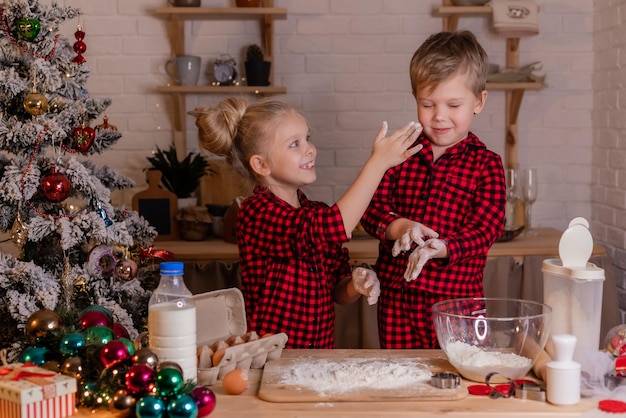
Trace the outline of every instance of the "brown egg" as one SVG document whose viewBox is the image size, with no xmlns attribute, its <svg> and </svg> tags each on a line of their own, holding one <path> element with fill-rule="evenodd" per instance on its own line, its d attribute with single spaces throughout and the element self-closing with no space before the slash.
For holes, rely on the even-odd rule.
<svg viewBox="0 0 626 418">
<path fill-rule="evenodd" d="M 216 352 L 220 349 L 226 348 L 229 346 L 225 340 L 220 340 L 213 343 L 210 348 L 214 351 L 212 352 Z"/>
<path fill-rule="evenodd" d="M 224 356 L 225 354 L 225 350 L 224 348 L 220 348 L 212 355 L 211 360 L 212 358 L 212 363 L 214 367 L 218 365 Z"/>
<path fill-rule="evenodd" d="M 238 369 L 234 369 L 226 374 L 223 379 L 222 385 L 226 393 L 230 395 L 238 395 L 244 393 L 248 388 L 248 370 Z"/>
<path fill-rule="evenodd" d="M 259 339 L 259 337 L 256 331 L 251 331 L 244 334 L 243 339 L 245 342 L 254 341 L 258 339 Z"/>
<path fill-rule="evenodd" d="M 272 333 L 265 333 L 265 334 L 260 337 L 263 338 L 267 338 L 272 336 L 276 334 Z"/>
</svg>

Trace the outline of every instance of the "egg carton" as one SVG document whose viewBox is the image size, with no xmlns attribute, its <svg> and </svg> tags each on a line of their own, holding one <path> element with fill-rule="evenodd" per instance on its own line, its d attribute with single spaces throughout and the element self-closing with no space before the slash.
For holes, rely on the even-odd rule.
<svg viewBox="0 0 626 418">
<path fill-rule="evenodd" d="M 247 330 L 243 293 L 237 288 L 228 288 L 194 295 L 197 319 L 197 344 L 200 349 L 205 346 L 210 346 L 219 341 L 226 341 L 229 337 L 238 336 L 243 337 Z M 197 382 L 202 385 L 212 385 L 223 378 L 227 373 L 235 369 L 261 369 L 267 361 L 280 358 L 288 338 L 284 332 L 260 337 L 254 340 L 226 347 L 222 358 L 216 366 L 206 368 L 200 363 L 197 373 Z"/>
</svg>

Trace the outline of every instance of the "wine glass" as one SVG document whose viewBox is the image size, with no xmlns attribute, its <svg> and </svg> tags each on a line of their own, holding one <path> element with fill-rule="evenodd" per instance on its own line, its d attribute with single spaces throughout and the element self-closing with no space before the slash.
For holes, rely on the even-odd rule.
<svg viewBox="0 0 626 418">
<path fill-rule="evenodd" d="M 514 230 L 517 226 L 517 213 L 516 209 L 517 203 L 520 199 L 519 190 L 519 186 L 518 169 L 506 169 L 505 176 L 506 174 L 506 203 L 505 226 L 505 230 Z"/>
<path fill-rule="evenodd" d="M 525 230 L 524 235 L 529 236 L 536 236 L 537 232 L 532 227 L 532 204 L 537 200 L 538 186 L 537 170 L 534 168 L 524 169 L 523 175 L 522 190 L 522 197 L 525 203 Z"/>
</svg>

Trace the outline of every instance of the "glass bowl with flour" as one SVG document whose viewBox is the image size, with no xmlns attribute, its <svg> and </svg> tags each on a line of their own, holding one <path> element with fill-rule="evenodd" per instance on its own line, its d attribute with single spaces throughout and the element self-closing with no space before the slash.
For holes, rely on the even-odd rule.
<svg viewBox="0 0 626 418">
<path fill-rule="evenodd" d="M 433 304 L 433 319 L 439 345 L 449 361 L 465 379 L 484 383 L 487 374 L 498 373 L 489 382 L 507 381 L 505 379 L 521 379 L 530 371 L 539 355 L 543 351 L 549 337 L 552 308 L 544 304 L 527 300 L 500 298 L 456 298 Z"/>
</svg>

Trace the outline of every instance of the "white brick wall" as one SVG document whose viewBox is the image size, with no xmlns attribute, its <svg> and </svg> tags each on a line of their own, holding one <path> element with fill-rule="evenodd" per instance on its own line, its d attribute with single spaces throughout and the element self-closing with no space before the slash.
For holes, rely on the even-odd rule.
<svg viewBox="0 0 626 418">
<path fill-rule="evenodd" d="M 620 146 L 621 113 L 618 66 L 624 64 L 624 54 L 613 48 L 625 43 L 623 32 L 614 25 L 625 1 L 540 0 L 540 34 L 520 41 L 521 65 L 540 60 L 547 78 L 547 89 L 526 92 L 519 116 L 520 136 L 519 159 L 521 167 L 534 166 L 539 169 L 541 184 L 533 219 L 537 225 L 564 228 L 572 216 L 592 217 L 592 198 L 595 202 L 594 235 L 601 240 L 614 237 L 610 243 L 624 249 L 624 225 L 615 225 L 626 200 L 624 183 L 626 175 L 620 175 L 624 152 L 611 149 Z M 288 8 L 288 19 L 276 21 L 275 52 L 275 82 L 288 88 L 286 99 L 301 107 L 309 119 L 315 143 L 319 146 L 318 181 L 306 190 L 312 198 L 333 202 L 340 196 L 366 159 L 372 139 L 381 121 L 387 120 L 393 128 L 416 118 L 408 76 L 408 64 L 414 50 L 430 33 L 441 30 L 441 19 L 430 14 L 440 1 L 390 0 L 274 0 L 277 6 Z M 114 198 L 129 205 L 132 194 L 145 187 L 143 168 L 154 145 L 166 146 L 172 141 L 172 99 L 153 90 L 169 81 L 163 67 L 171 52 L 164 20 L 150 11 L 166 4 L 166 0 L 104 0 L 84 2 L 64 0 L 84 11 L 81 22 L 86 32 L 86 59 L 92 71 L 87 87 L 91 94 L 112 97 L 113 103 L 106 115 L 125 135 L 113 149 L 96 160 L 107 163 L 137 180 L 138 187 Z M 187 52 L 201 56 L 206 69 L 221 52 L 235 56 L 242 74 L 243 47 L 258 40 L 258 20 L 195 21 L 187 24 Z M 504 92 L 492 91 L 484 112 L 476 118 L 473 129 L 487 145 L 502 155 L 504 150 Z M 504 39 L 489 31 L 489 17 L 461 17 L 459 27 L 474 31 L 486 48 L 492 61 L 504 66 Z M 217 102 L 222 95 L 188 96 L 187 107 Z M 188 148 L 197 149 L 196 132 L 192 117 L 187 117 Z M 202 0 L 204 6 L 229 6 L 233 0 Z M 77 21 L 65 24 L 64 32 L 72 42 Z M 593 70 L 603 73 L 592 78 Z M 200 83 L 208 83 L 208 78 L 203 76 Z"/>
<path fill-rule="evenodd" d="M 593 136 L 593 157 L 591 170 L 593 217 L 592 225 L 595 238 L 605 244 L 616 265 L 620 307 L 622 308 L 622 322 L 626 324 L 626 159 L 626 37 L 626 23 L 623 18 L 626 8 L 626 0 L 596 0 L 593 20 L 594 34 L 593 38 L 594 66 L 592 85 L 594 99 L 592 112 Z"/>
</svg>

